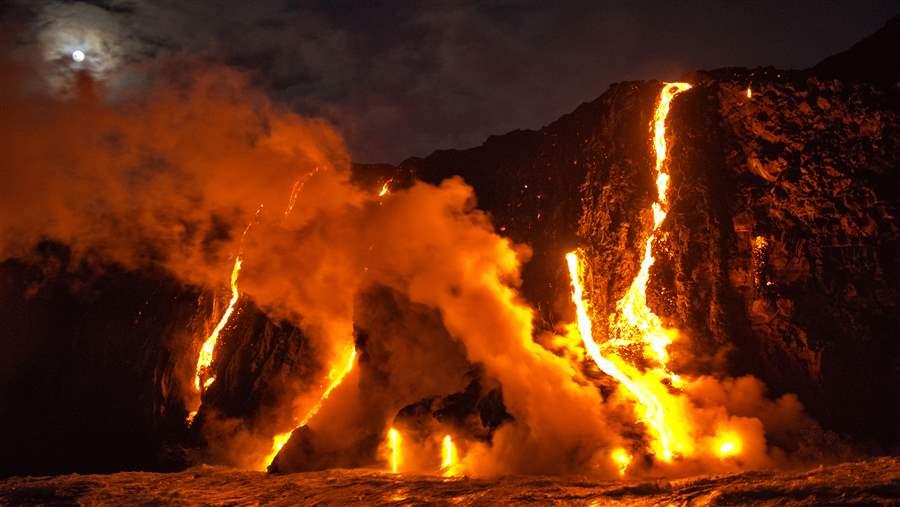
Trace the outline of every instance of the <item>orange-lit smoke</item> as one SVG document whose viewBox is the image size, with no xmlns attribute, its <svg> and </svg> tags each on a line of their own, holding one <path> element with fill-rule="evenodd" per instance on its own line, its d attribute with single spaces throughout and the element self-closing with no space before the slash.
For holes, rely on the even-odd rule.
<svg viewBox="0 0 900 507">
<path fill-rule="evenodd" d="M 347 439 L 348 415 L 366 402 L 364 390 L 354 382 L 352 343 L 359 299 L 374 287 L 384 287 L 439 315 L 440 330 L 425 337 L 465 349 L 453 364 L 437 354 L 447 348 L 424 342 L 422 356 L 389 363 L 391 378 L 424 379 L 404 394 L 420 399 L 446 394 L 477 365 L 486 379 L 501 386 L 503 403 L 512 418 L 494 431 L 490 443 L 453 432 L 459 474 L 482 476 L 522 473 L 586 473 L 618 478 L 623 463 L 610 455 L 619 446 L 636 455 L 627 472 L 638 473 L 640 443 L 626 437 L 631 407 L 616 396 L 607 401 L 578 365 L 534 342 L 534 312 L 519 296 L 521 264 L 529 258 L 529 249 L 496 234 L 488 216 L 477 209 L 473 190 L 457 177 L 436 186 L 420 182 L 379 195 L 351 184 L 349 157 L 339 135 L 324 121 L 304 118 L 277 106 L 233 71 L 207 68 L 173 77 L 165 73 L 126 100 L 106 100 L 101 83 L 84 81 L 67 97 L 38 93 L 19 70 L 9 67 L 11 78 L 0 83 L 0 153 L 5 167 L 17 168 L 0 189 L 0 255 L 24 257 L 37 240 L 48 238 L 69 244 L 77 257 L 90 253 L 130 268 L 162 268 L 184 282 L 208 288 L 220 286 L 223 266 L 233 262 L 232 300 L 240 273 L 240 297 L 251 299 L 274 320 L 283 319 L 301 328 L 320 367 L 310 378 L 328 377 L 328 382 L 284 382 L 282 395 L 249 421 L 210 417 L 201 428 L 219 462 L 256 469 L 286 444 L 293 429 L 312 421 L 310 433 Z M 697 446 L 713 449 L 715 438 L 732 432 L 742 437 L 741 461 L 751 458 L 762 433 L 747 407 L 773 414 L 771 421 L 783 421 L 798 408 L 790 403 L 745 401 L 761 394 L 744 383 L 727 383 L 702 379 L 684 379 L 682 404 L 701 396 L 719 398 L 721 402 L 689 412 L 697 427 L 714 429 L 696 435 Z M 643 381 L 640 387 L 660 400 L 667 390 L 661 381 L 673 377 L 661 367 L 654 383 L 611 355 L 608 362 L 626 377 Z M 384 436 L 403 396 L 378 398 L 382 410 L 359 413 L 378 413 L 376 440 Z M 186 395 L 195 396 L 197 358 L 184 353 L 176 365 Z M 662 366 L 668 335 L 654 333 L 651 341 L 636 343 Z M 262 217 L 241 242 L 240 229 L 252 221 L 258 204 L 286 212 Z M 581 335 L 593 359 L 609 355 L 602 345 Z M 422 337 L 406 328 L 389 338 L 404 345 Z M 440 379 L 430 380 L 437 365 L 445 368 Z M 661 169 L 657 181 L 663 190 L 668 182 Z M 403 459 L 398 449 L 397 470 L 403 470 Z M 650 447 L 663 457 L 662 443 Z M 650 408 L 639 416 L 651 420 Z M 673 454 L 688 452 L 671 445 Z M 442 427 L 435 440 L 451 430 Z"/>
</svg>

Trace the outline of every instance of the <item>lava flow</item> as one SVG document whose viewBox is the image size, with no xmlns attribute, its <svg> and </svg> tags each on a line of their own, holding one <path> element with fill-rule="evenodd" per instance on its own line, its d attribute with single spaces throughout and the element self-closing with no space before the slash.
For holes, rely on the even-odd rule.
<svg viewBox="0 0 900 507">
<path fill-rule="evenodd" d="M 612 451 L 611 457 L 614 462 L 619 470 L 620 475 L 625 475 L 626 472 L 632 461 L 632 456 L 628 454 L 626 450 L 622 448 L 618 448 Z"/>
<path fill-rule="evenodd" d="M 397 473 L 399 468 L 400 450 L 399 448 L 401 439 L 398 431 L 393 427 L 389 429 L 388 435 L 391 467 L 392 473 Z"/>
<path fill-rule="evenodd" d="M 212 332 L 206 339 L 201 347 L 196 366 L 194 388 L 200 394 L 215 381 L 215 377 L 209 374 L 209 369 L 213 360 L 215 348 L 220 334 L 229 320 L 239 298 L 238 279 L 242 263 L 240 253 L 235 259 L 231 274 L 230 282 L 232 294 L 228 306 Z M 190 410 L 186 419 L 186 425 L 191 426 L 197 414 L 197 410 Z M 206 377 L 205 381 L 201 381 L 202 377 Z"/>
<path fill-rule="evenodd" d="M 390 184 L 392 180 L 393 179 L 387 179 L 383 184 L 378 194 L 379 197 L 382 197 L 390 193 Z"/>
<path fill-rule="evenodd" d="M 328 374 L 329 383 L 320 398 L 299 422 L 289 431 L 276 435 L 273 439 L 271 450 L 263 459 L 261 469 L 266 470 L 290 438 L 294 431 L 307 425 L 312 418 L 317 414 L 326 399 L 328 399 L 332 392 L 343 380 L 346 376 L 352 370 L 355 363 L 357 353 L 355 347 L 352 347 L 348 356 L 341 366 L 332 368 Z"/>
<path fill-rule="evenodd" d="M 691 85 L 684 83 L 666 83 L 663 88 L 654 116 L 653 131 L 653 142 L 655 150 L 655 163 L 657 198 L 652 205 L 654 225 L 646 240 L 640 269 L 624 296 L 617 302 L 616 311 L 610 318 L 611 339 L 603 345 L 603 349 L 613 348 L 620 352 L 638 353 L 651 358 L 668 373 L 667 365 L 668 359 L 667 347 L 671 342 L 671 334 L 663 327 L 659 317 L 652 312 L 647 305 L 646 292 L 649 279 L 649 271 L 655 260 L 652 254 L 652 249 L 656 232 L 666 217 L 668 210 L 667 192 L 670 177 L 667 162 L 666 119 L 670 109 L 671 102 L 677 94 L 689 89 Z"/>
<path fill-rule="evenodd" d="M 457 453 L 455 445 L 452 440 L 451 436 L 449 434 L 444 436 L 442 443 L 442 459 L 441 468 L 444 476 L 451 476 L 455 475 L 456 471 L 455 469 L 457 465 Z"/>
<path fill-rule="evenodd" d="M 670 177 L 667 162 L 666 120 L 674 96 L 692 87 L 686 83 L 668 83 L 663 86 L 653 119 L 653 142 L 656 156 L 655 163 L 657 197 L 652 206 L 654 222 L 645 244 L 640 270 L 625 294 L 616 304 L 616 312 L 609 317 L 610 339 L 600 345 L 593 339 L 591 318 L 588 312 L 582 288 L 583 266 L 576 252 L 565 255 L 573 289 L 572 298 L 577 310 L 578 327 L 586 350 L 597 366 L 624 386 L 638 401 L 641 417 L 652 431 L 651 451 L 667 463 L 677 456 L 692 452 L 693 443 L 688 422 L 679 412 L 680 406 L 662 382 L 666 380 L 673 386 L 679 385 L 681 378 L 669 371 L 667 346 L 671 343 L 671 333 L 663 327 L 661 320 L 647 305 L 646 293 L 650 268 L 654 262 L 652 249 L 656 232 L 665 219 L 668 211 L 667 191 Z M 615 452 L 612 459 L 622 466 L 626 454 Z M 648 363 L 653 366 L 642 371 L 640 365 Z"/>
<path fill-rule="evenodd" d="M 211 375 L 209 370 L 213 360 L 215 350 L 220 334 L 231 318 L 240 295 L 238 284 L 239 276 L 242 264 L 242 254 L 243 242 L 248 232 L 263 211 L 262 203 L 257 209 L 253 219 L 244 229 L 239 244 L 238 254 L 235 258 L 230 278 L 231 296 L 228 306 L 212 332 L 206 339 L 201 347 L 196 366 L 194 386 L 196 391 L 201 394 L 213 384 L 216 376 Z M 191 410 L 186 419 L 187 426 L 191 426 L 198 410 Z"/>
<path fill-rule="evenodd" d="M 286 217 L 291 214 L 293 210 L 299 195 L 307 183 L 315 174 L 319 172 L 320 168 L 318 166 L 301 178 L 295 181 L 292 187 L 285 209 L 282 214 Z"/>
<path fill-rule="evenodd" d="M 213 359 L 213 355 L 220 333 L 228 322 L 233 312 L 239 297 L 238 280 L 241 268 L 242 262 L 241 256 L 239 254 L 235 259 L 231 274 L 230 282 L 232 295 L 228 305 L 225 311 L 212 332 L 204 342 L 200 350 L 196 368 L 195 379 L 195 389 L 199 392 L 203 389 L 207 389 L 215 380 L 214 376 L 208 375 L 208 371 Z M 206 380 L 201 382 L 201 378 L 206 376 Z M 189 416 L 191 420 L 194 417 Z"/>
<path fill-rule="evenodd" d="M 587 311 L 587 306 L 584 300 L 583 291 L 581 283 L 582 271 L 582 263 L 575 252 L 570 252 L 566 256 L 569 271 L 573 288 L 572 299 L 576 307 L 578 326 L 585 348 L 592 359 L 599 368 L 622 384 L 638 401 L 644 412 L 642 417 L 649 424 L 656 434 L 660 454 L 665 460 L 669 460 L 673 457 L 674 437 L 666 420 L 666 415 L 662 404 L 656 395 L 645 385 L 637 379 L 625 374 L 620 365 L 602 354 L 599 346 L 593 337 L 591 319 Z"/>
</svg>

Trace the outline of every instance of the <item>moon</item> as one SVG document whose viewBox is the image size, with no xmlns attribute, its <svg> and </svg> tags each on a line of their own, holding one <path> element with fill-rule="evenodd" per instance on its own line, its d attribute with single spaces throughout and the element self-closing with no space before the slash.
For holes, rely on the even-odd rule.
<svg viewBox="0 0 900 507">
<path fill-rule="evenodd" d="M 85 53 L 81 50 L 80 49 L 72 52 L 71 56 L 74 61 L 76 62 L 80 62 L 84 61 L 85 57 Z"/>
</svg>

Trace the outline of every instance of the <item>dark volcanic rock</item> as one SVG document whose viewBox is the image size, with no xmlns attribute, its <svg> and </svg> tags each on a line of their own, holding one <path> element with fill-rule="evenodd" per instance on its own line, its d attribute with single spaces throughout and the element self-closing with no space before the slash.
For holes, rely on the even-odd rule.
<svg viewBox="0 0 900 507">
<path fill-rule="evenodd" d="M 0 348 L 0 418 L 3 422 L 0 450 L 0 474 L 42 474 L 75 471 L 109 471 L 140 468 L 157 470 L 183 466 L 183 457 L 163 455 L 165 448 L 182 440 L 184 408 L 169 395 L 178 385 L 173 365 L 179 345 L 179 335 L 196 323 L 192 322 L 198 306 L 198 292 L 183 289 L 171 279 L 156 273 L 129 273 L 114 267 L 91 262 L 70 263 L 67 249 L 53 244 L 42 244 L 31 263 L 9 260 L 0 263 Z"/>
<path fill-rule="evenodd" d="M 899 445 L 898 406 L 884 401 L 900 399 L 900 344 L 895 337 L 900 325 L 897 309 L 900 285 L 897 212 L 900 199 L 894 189 L 900 188 L 900 95 L 896 86 L 878 87 L 800 76 L 758 80 L 738 73 L 702 84 L 673 116 L 672 129 L 685 139 L 673 153 L 674 188 L 681 189 L 673 209 L 685 219 L 668 222 L 677 231 L 680 223 L 690 224 L 694 236 L 718 236 L 719 271 L 700 278 L 722 288 L 718 304 L 703 305 L 694 312 L 719 342 L 730 338 L 738 350 L 732 357 L 734 366 L 759 375 L 778 392 L 796 391 L 811 412 L 828 427 L 863 439 Z M 673 246 L 671 258 L 677 270 L 690 261 L 689 245 Z M 751 101 L 742 92 L 747 81 L 755 83 Z M 697 206 L 698 198 L 714 204 L 706 214 Z M 691 286 L 677 287 L 675 292 L 690 298 Z M 723 157 L 720 167 L 715 160 L 717 150 Z"/>
<path fill-rule="evenodd" d="M 894 85 L 900 78 L 900 61 L 897 57 L 897 49 L 900 45 L 900 16 L 895 16 L 882 28 L 845 51 L 829 57 L 817 64 L 812 70 L 817 76 L 824 78 L 835 78 L 847 81 L 867 81 L 880 83 L 886 85 Z"/>
<path fill-rule="evenodd" d="M 294 327 L 272 323 L 251 301 L 242 301 L 221 342 L 214 367 L 217 379 L 208 392 L 191 434 L 186 427 L 182 391 L 191 389 L 198 345 L 209 331 L 208 318 L 217 319 L 210 295 L 183 285 L 161 271 L 147 270 L 132 272 L 94 258 L 72 261 L 66 247 L 44 242 L 28 260 L 5 260 L 0 265 L 0 354 L 0 416 L 4 430 L 0 436 L 0 475 L 114 471 L 131 469 L 154 470 L 181 469 L 193 460 L 189 447 L 200 445 L 204 415 L 213 409 L 219 416 L 251 420 L 264 408 L 282 404 L 286 384 L 301 381 L 319 368 L 311 354 L 303 354 L 305 339 Z"/>
</svg>

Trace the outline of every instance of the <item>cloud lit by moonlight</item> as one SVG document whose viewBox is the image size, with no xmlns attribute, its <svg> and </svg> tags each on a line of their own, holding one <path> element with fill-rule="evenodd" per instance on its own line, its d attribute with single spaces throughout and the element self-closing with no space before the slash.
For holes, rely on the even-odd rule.
<svg viewBox="0 0 900 507">
<path fill-rule="evenodd" d="M 123 25 L 122 19 L 100 8 L 88 4 L 61 2 L 52 2 L 45 5 L 40 12 L 40 20 L 37 40 L 46 62 L 63 62 L 80 64 L 77 69 L 90 72 L 100 78 L 108 78 L 113 70 L 118 68 L 127 60 L 129 55 L 137 52 L 134 41 L 130 34 L 128 26 Z"/>
<path fill-rule="evenodd" d="M 144 77 L 128 65 L 153 53 L 140 43 L 140 39 L 125 18 L 100 7 L 86 3 L 53 0 L 42 5 L 37 12 L 38 20 L 34 25 L 35 29 L 33 40 L 34 48 L 41 56 L 45 65 L 42 77 L 44 84 L 52 90 L 64 93 L 70 88 L 72 73 L 86 73 L 102 82 L 108 96 L 114 97 L 121 93 L 125 93 Z M 27 56 L 27 50 L 21 54 Z"/>
</svg>

